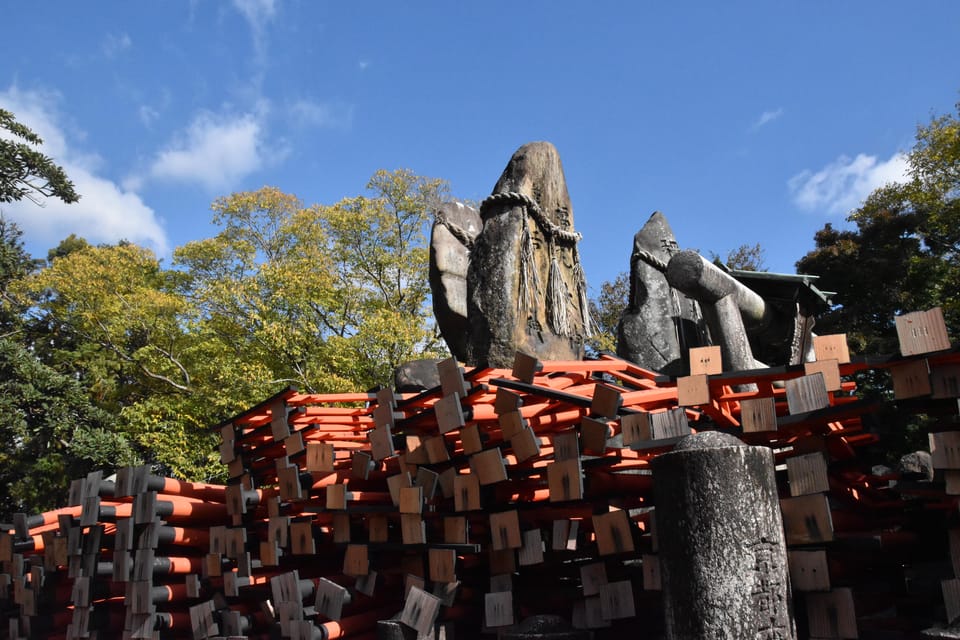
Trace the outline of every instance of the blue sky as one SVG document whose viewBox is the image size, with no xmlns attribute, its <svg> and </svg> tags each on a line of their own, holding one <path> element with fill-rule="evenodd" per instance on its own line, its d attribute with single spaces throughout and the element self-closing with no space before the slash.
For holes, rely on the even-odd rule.
<svg viewBox="0 0 960 640">
<path fill-rule="evenodd" d="M 960 95 L 960 3 L 949 1 L 790 1 L 699 3 L 517 1 L 507 2 L 327 2 L 299 0 L 170 1 L 164 2 L 6 2 L 4 38 L 0 39 L 0 103 L 46 138 L 45 150 L 63 164 L 84 198 L 77 205 L 19 203 L 2 209 L 22 226 L 29 251 L 40 256 L 71 232 L 100 243 L 125 238 L 150 247 L 167 260 L 173 247 L 213 234 L 209 205 L 216 197 L 273 184 L 309 203 L 329 203 L 360 193 L 374 170 L 404 168 L 449 181 L 454 195 L 479 201 L 488 194 L 513 151 L 527 141 L 548 140 L 558 146 L 564 165 L 590 288 L 628 269 L 632 237 L 655 209 L 666 213 L 682 247 L 723 254 L 741 244 L 762 244 L 770 270 L 787 272 L 813 244 L 813 233 L 827 221 L 842 225 L 845 216 L 873 187 L 901 176 L 917 125 L 952 110 Z"/>
</svg>

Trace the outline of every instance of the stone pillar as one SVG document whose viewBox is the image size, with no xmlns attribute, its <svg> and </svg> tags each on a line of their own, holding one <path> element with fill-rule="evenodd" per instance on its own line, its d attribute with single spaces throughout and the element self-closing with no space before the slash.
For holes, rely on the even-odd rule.
<svg viewBox="0 0 960 640">
<path fill-rule="evenodd" d="M 658 457 L 652 463 L 665 619 L 668 640 L 726 639 L 731 640 L 792 640 L 796 638 L 783 527 L 775 479 L 773 454 L 768 448 L 747 446 L 733 436 L 716 432 L 703 432 L 683 439 L 672 452 Z"/>
</svg>

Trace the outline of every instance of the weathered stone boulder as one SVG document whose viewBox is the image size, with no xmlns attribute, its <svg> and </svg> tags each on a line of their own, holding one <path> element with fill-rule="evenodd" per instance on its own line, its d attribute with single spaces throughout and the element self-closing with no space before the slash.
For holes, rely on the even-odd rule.
<svg viewBox="0 0 960 640">
<path fill-rule="evenodd" d="M 617 354 L 646 368 L 672 375 L 686 374 L 684 362 L 688 348 L 706 345 L 706 331 L 697 302 L 670 287 L 664 273 L 666 265 L 679 248 L 672 230 L 665 216 L 656 211 L 635 236 L 630 261 L 630 288 L 628 304 L 621 317 L 617 330 Z"/>
<path fill-rule="evenodd" d="M 440 385 L 440 380 L 437 365 L 441 360 L 435 359 L 422 359 L 404 362 L 394 370 L 394 390 L 400 393 L 415 393 L 431 389 Z"/>
<path fill-rule="evenodd" d="M 470 257 L 467 281 L 467 310 L 469 337 L 465 362 L 479 366 L 511 367 L 517 350 L 543 359 L 562 360 L 582 358 L 584 341 L 589 329 L 587 290 L 577 248 L 579 236 L 573 229 L 573 212 L 558 151 L 549 142 L 535 142 L 524 145 L 512 157 L 489 197 L 481 205 L 483 229 L 476 239 Z"/>
<path fill-rule="evenodd" d="M 745 445 L 733 436 L 716 432 L 703 432 L 683 439 L 672 452 L 659 456 L 652 462 L 657 531 L 667 639 L 674 640 L 755 640 L 759 638 L 796 639 L 783 528 L 771 449 Z"/>
<path fill-rule="evenodd" d="M 462 361 L 467 360 L 467 342 L 469 331 L 467 315 L 467 278 L 471 249 L 482 228 L 482 221 L 478 210 L 459 202 L 444 203 L 436 214 L 430 241 L 429 280 L 432 293 L 433 309 L 439 329 L 453 356 Z"/>
</svg>

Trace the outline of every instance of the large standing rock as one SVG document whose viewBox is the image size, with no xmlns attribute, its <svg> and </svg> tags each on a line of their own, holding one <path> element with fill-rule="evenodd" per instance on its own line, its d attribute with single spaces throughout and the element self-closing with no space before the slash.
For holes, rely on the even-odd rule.
<svg viewBox="0 0 960 640">
<path fill-rule="evenodd" d="M 675 375 L 686 374 L 684 362 L 688 348 L 706 345 L 706 331 L 697 302 L 671 288 L 664 274 L 666 265 L 679 248 L 672 230 L 665 216 L 656 211 L 635 236 L 630 263 L 630 290 L 628 306 L 624 311 L 617 329 L 617 355 L 649 369 Z"/>
<path fill-rule="evenodd" d="M 439 329 L 453 356 L 462 361 L 466 361 L 469 329 L 467 314 L 467 277 L 471 249 L 482 228 L 482 220 L 476 209 L 458 202 L 443 204 L 436 214 L 430 241 L 429 281 L 431 289 L 434 313 Z"/>
<path fill-rule="evenodd" d="M 589 326 L 586 287 L 577 249 L 579 235 L 573 231 L 573 212 L 558 151 L 548 142 L 534 142 L 523 146 L 514 154 L 489 197 L 481 206 L 483 229 L 475 242 L 469 265 L 467 310 L 470 328 L 466 362 L 479 366 L 510 367 L 518 350 L 542 359 L 565 360 L 582 358 L 584 341 Z"/>
<path fill-rule="evenodd" d="M 659 456 L 652 463 L 665 619 L 668 640 L 755 640 L 771 638 L 792 640 L 796 638 L 783 528 L 771 449 L 745 445 L 733 436 L 716 432 L 703 432 L 683 439 L 672 452 Z"/>
</svg>

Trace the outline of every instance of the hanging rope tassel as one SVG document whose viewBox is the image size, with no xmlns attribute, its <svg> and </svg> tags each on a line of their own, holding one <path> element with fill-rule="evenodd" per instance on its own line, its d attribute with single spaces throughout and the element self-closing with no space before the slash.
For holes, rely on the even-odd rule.
<svg viewBox="0 0 960 640">
<path fill-rule="evenodd" d="M 595 324 L 590 311 L 585 274 L 584 273 L 577 248 L 574 245 L 574 260 L 575 264 L 574 275 L 577 291 L 578 302 L 584 330 L 584 337 L 589 337 L 593 335 L 595 331 Z"/>
<path fill-rule="evenodd" d="M 551 328 L 555 334 L 562 336 L 569 336 L 571 332 L 568 306 L 570 299 L 568 287 L 561 275 L 555 247 L 551 247 L 551 260 L 547 293 L 549 304 Z"/>
<path fill-rule="evenodd" d="M 518 313 L 525 317 L 529 315 L 530 310 L 539 306 L 540 290 L 539 277 L 535 266 L 531 235 L 529 229 L 526 216 L 523 216 L 523 225 L 521 234 L 518 309 Z"/>
</svg>

